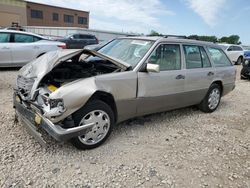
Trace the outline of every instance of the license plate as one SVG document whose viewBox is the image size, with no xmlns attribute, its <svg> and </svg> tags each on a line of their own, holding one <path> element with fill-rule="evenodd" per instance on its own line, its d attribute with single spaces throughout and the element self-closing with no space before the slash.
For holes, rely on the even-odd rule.
<svg viewBox="0 0 250 188">
<path fill-rule="evenodd" d="M 41 120 L 42 120 L 40 116 L 41 115 L 36 114 L 35 117 L 35 123 L 39 126 L 41 124 Z"/>
</svg>

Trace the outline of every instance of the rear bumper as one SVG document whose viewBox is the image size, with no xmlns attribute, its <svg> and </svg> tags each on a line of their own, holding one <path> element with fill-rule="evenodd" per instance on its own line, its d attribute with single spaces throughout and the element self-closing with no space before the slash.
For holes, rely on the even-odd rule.
<svg viewBox="0 0 250 188">
<path fill-rule="evenodd" d="M 86 131 L 87 129 L 92 128 L 94 124 L 88 124 L 76 127 L 66 129 L 59 125 L 53 123 L 48 119 L 42 115 L 41 114 L 41 113 L 34 110 L 29 107 L 23 103 L 15 92 L 14 95 L 14 107 L 16 110 L 16 114 L 18 117 L 23 123 L 23 124 L 28 130 L 31 134 L 33 136 L 38 140 L 40 144 L 44 145 L 46 142 L 43 138 L 41 133 L 38 131 L 43 129 L 44 130 L 57 141 L 65 141 L 71 139 L 71 138 L 83 135 Z"/>
</svg>

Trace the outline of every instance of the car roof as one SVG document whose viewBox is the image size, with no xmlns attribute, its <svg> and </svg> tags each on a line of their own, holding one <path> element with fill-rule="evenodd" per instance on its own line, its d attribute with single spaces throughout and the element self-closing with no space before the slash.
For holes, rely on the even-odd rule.
<svg viewBox="0 0 250 188">
<path fill-rule="evenodd" d="M 95 36 L 94 34 L 84 33 L 71 33 L 66 36 L 75 35 L 82 35 Z"/>
<path fill-rule="evenodd" d="M 170 36 L 172 37 L 155 36 L 136 36 L 134 37 L 121 37 L 119 38 L 125 39 L 125 38 L 129 39 L 140 40 L 147 40 L 151 41 L 166 42 L 180 43 L 184 43 L 200 45 L 219 47 L 218 46 L 216 43 L 211 42 L 201 41 L 189 39 L 181 38 L 177 36 L 178 37 Z"/>
<path fill-rule="evenodd" d="M 13 33 L 26 34 L 31 35 L 45 39 L 48 39 L 46 37 L 36 34 L 28 32 L 15 30 L 6 30 L 2 29 L 4 30 L 0 30 L 0 33 L 4 33 L 2 32 L 7 33 Z"/>
</svg>

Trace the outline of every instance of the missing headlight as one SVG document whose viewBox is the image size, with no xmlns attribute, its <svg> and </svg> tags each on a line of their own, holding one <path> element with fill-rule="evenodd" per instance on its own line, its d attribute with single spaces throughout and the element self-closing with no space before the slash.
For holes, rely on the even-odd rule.
<svg viewBox="0 0 250 188">
<path fill-rule="evenodd" d="M 50 109 L 55 108 L 59 106 L 63 106 L 62 107 L 64 106 L 63 99 L 49 99 L 49 102 L 48 100 L 50 107 Z"/>
</svg>

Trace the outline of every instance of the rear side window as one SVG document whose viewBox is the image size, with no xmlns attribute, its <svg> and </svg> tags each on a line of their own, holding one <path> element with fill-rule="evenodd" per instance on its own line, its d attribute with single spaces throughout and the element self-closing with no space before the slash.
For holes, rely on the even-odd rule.
<svg viewBox="0 0 250 188">
<path fill-rule="evenodd" d="M 186 67 L 187 69 L 204 68 L 211 67 L 211 64 L 206 53 L 206 52 L 203 47 L 191 45 L 184 45 L 184 51 L 186 63 Z"/>
<path fill-rule="evenodd" d="M 15 34 L 14 37 L 14 42 L 19 43 L 27 43 L 34 42 L 33 36 L 29 35 L 21 34 Z"/>
<path fill-rule="evenodd" d="M 6 33 L 0 33 L 0 43 L 8 43 L 10 40 L 10 34 Z"/>
<path fill-rule="evenodd" d="M 243 51 L 243 49 L 242 48 L 238 46 L 235 46 L 233 47 L 234 51 Z"/>
<path fill-rule="evenodd" d="M 95 37 L 91 35 L 80 35 L 80 38 L 83 39 L 95 39 Z"/>
<path fill-rule="evenodd" d="M 73 37 L 75 39 L 80 39 L 80 35 L 78 34 L 74 34 Z"/>
<path fill-rule="evenodd" d="M 33 39 L 34 42 L 42 40 L 41 38 L 37 37 L 34 36 Z"/>
<path fill-rule="evenodd" d="M 201 56 L 202 60 L 203 68 L 206 68 L 211 67 L 211 63 L 210 62 L 207 54 L 203 47 L 200 47 Z"/>
<path fill-rule="evenodd" d="M 212 59 L 214 63 L 214 66 L 217 67 L 232 66 L 232 64 L 223 51 L 220 49 L 208 47 L 208 50 Z"/>
</svg>

